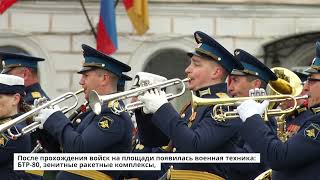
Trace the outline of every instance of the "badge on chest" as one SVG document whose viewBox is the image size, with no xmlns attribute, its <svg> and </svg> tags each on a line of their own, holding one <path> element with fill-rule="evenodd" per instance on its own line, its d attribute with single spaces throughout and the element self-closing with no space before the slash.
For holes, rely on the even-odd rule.
<svg viewBox="0 0 320 180">
<path fill-rule="evenodd" d="M 3 135 L 0 135 L 0 147 L 5 147 L 8 141 L 8 138 Z"/>
<path fill-rule="evenodd" d="M 320 128 L 317 124 L 311 123 L 304 131 L 304 135 L 309 138 L 314 139 L 319 139 L 318 135 L 319 137 Z"/>
<path fill-rule="evenodd" d="M 111 126 L 113 122 L 113 119 L 111 117 L 107 116 L 104 116 L 99 120 L 98 125 L 101 129 L 109 129 Z"/>
</svg>

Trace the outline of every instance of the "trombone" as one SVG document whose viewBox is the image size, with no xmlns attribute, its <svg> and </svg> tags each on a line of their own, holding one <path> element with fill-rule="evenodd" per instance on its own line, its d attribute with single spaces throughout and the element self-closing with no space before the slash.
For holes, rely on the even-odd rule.
<svg viewBox="0 0 320 180">
<path fill-rule="evenodd" d="M 167 99 L 170 100 L 180 96 L 185 92 L 186 88 L 184 83 L 190 81 L 190 78 L 181 79 L 177 78 L 173 79 L 158 83 L 126 91 L 113 94 L 105 95 L 101 96 L 97 94 L 97 92 L 93 90 L 89 92 L 89 105 L 95 114 L 99 115 L 101 112 L 101 108 L 104 102 L 114 101 L 127 99 L 136 96 L 138 96 L 150 90 L 155 89 L 161 89 L 180 84 L 182 88 L 178 93 L 174 94 L 170 93 L 166 94 Z M 121 112 L 128 111 L 143 107 L 145 105 L 140 101 L 136 101 L 138 102 L 130 103 L 121 108 L 115 109 L 114 105 L 116 104 L 114 102 L 113 104 L 113 109 L 119 113 Z"/>
<path fill-rule="evenodd" d="M 7 131 L 11 139 L 15 140 L 19 137 L 24 135 L 30 133 L 40 127 L 40 122 L 34 122 L 25 127 L 20 130 L 22 131 L 15 133 L 17 134 L 12 133 L 10 129 L 11 128 L 20 123 L 35 115 L 41 110 L 45 108 L 54 106 L 68 99 L 73 98 L 75 99 L 75 103 L 71 106 L 62 110 L 63 113 L 66 113 L 74 108 L 78 105 L 78 99 L 77 95 L 83 92 L 85 90 L 81 89 L 75 92 L 69 92 L 62 95 L 58 97 L 43 104 L 42 104 L 35 108 L 11 120 L 5 123 L 0 125 L 0 133 Z"/>
</svg>

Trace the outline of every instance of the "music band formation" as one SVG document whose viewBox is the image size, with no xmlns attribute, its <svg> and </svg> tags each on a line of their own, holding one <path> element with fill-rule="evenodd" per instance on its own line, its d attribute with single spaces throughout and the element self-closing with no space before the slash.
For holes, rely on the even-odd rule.
<svg viewBox="0 0 320 180">
<path fill-rule="evenodd" d="M 38 63 L 45 59 L 19 54 L 0 52 L 0 58 L 3 63 L 3 70 L 0 76 L 0 148 L 1 152 L 0 163 L 0 176 L 4 179 L 131 179 L 228 179 L 232 180 L 269 179 L 281 180 L 286 179 L 320 179 L 319 166 L 320 134 L 320 41 L 315 44 L 315 57 L 310 67 L 302 73 L 294 72 L 282 67 L 275 67 L 270 69 L 249 53 L 241 49 L 236 49 L 233 55 L 214 39 L 203 32 L 198 31 L 193 34 L 198 45 L 193 51 L 186 54 L 190 57 L 190 63 L 185 70 L 186 79 L 168 79 L 162 76 L 145 72 L 137 73 L 129 90 L 124 89 L 125 82 L 133 79 L 125 74 L 130 71 L 131 67 L 87 45 L 82 44 L 84 63 L 78 73 L 81 77 L 79 83 L 83 88 L 76 92 L 69 92 L 58 97 L 50 99 L 40 86 L 37 71 Z M 171 164 L 163 163 L 160 171 L 65 171 L 25 172 L 13 170 L 13 153 L 64 153 L 140 153 L 260 153 L 261 163 L 185 163 Z M 169 101 L 184 94 L 187 89 L 191 91 L 191 100 L 179 113 Z M 57 104 L 73 97 L 77 102 L 69 108 L 60 108 Z M 176 94 L 165 92 L 169 86 L 180 86 L 182 90 Z M 80 92 L 84 94 L 86 103 L 76 108 Z"/>
</svg>

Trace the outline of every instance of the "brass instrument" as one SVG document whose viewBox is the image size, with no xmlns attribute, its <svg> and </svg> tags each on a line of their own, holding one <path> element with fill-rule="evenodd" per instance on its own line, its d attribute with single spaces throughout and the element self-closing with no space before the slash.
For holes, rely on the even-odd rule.
<svg viewBox="0 0 320 180">
<path fill-rule="evenodd" d="M 187 170 L 178 170 L 173 168 L 173 166 L 170 166 L 170 167 L 167 171 L 163 176 L 158 179 L 161 180 L 184 180 L 188 179 L 197 180 L 208 180 L 206 179 L 215 180 L 225 180 L 225 178 L 218 176 L 218 175 L 203 171 Z"/>
<path fill-rule="evenodd" d="M 235 110 L 231 111 L 225 111 L 224 108 L 229 109 L 229 107 L 236 106 L 242 103 L 243 101 L 251 99 L 257 101 L 270 100 L 270 104 L 278 104 L 284 101 L 291 100 L 294 102 L 294 106 L 283 110 L 274 108 L 274 106 L 269 106 L 266 111 L 265 115 L 274 115 L 278 116 L 292 112 L 296 109 L 297 105 L 297 99 L 305 99 L 309 97 L 307 95 L 303 96 L 298 96 L 302 90 L 301 81 L 297 75 L 291 71 L 287 69 L 280 67 L 270 69 L 277 75 L 278 79 L 269 83 L 268 88 L 269 91 L 267 96 L 244 97 L 232 98 L 220 98 L 218 99 L 214 98 L 212 99 L 200 98 L 192 94 L 192 110 L 194 111 L 198 106 L 202 106 L 215 105 L 213 108 L 212 118 L 218 121 L 223 121 L 227 119 L 235 118 L 239 117 L 238 113 Z"/>
<path fill-rule="evenodd" d="M 272 178 L 272 170 L 270 169 L 262 173 L 253 180 L 271 180 Z"/>
<path fill-rule="evenodd" d="M 271 95 L 288 94 L 295 96 L 296 96 L 300 95 L 303 89 L 302 83 L 299 77 L 293 72 L 285 68 L 281 67 L 275 67 L 270 70 L 275 73 L 278 78 L 276 81 L 270 81 L 267 88 L 267 94 Z M 270 103 L 269 108 L 274 108 L 280 104 L 273 103 Z"/>
<path fill-rule="evenodd" d="M 305 105 L 301 104 L 303 105 L 298 105 L 295 110 L 287 114 L 284 114 L 279 117 L 278 116 L 277 123 L 277 135 L 279 139 L 283 142 L 287 141 L 289 137 L 289 135 L 287 131 L 286 123 L 286 119 L 291 116 L 293 116 L 296 112 L 297 114 L 299 110 L 305 108 Z"/>
<path fill-rule="evenodd" d="M 36 153 L 42 151 L 43 149 L 42 145 L 38 142 L 37 143 L 37 144 L 31 152 L 32 153 Z"/>
<path fill-rule="evenodd" d="M 138 96 L 150 90 L 155 89 L 161 89 L 180 84 L 182 88 L 180 92 L 175 94 L 166 94 L 168 100 L 170 100 L 180 96 L 185 92 L 186 88 L 184 83 L 190 81 L 190 79 L 186 78 L 182 80 L 177 78 L 176 78 L 174 79 L 173 79 L 158 83 L 146 86 L 141 87 L 134 89 L 126 91 L 102 96 L 98 95 L 96 91 L 93 91 L 89 92 L 89 105 L 93 111 L 97 115 L 101 113 L 101 107 L 105 101 L 106 102 L 113 101 L 122 100 Z M 140 101 L 138 101 L 133 103 L 127 104 L 124 108 L 116 109 L 115 111 L 119 112 L 128 111 L 143 107 L 145 105 Z"/>
<path fill-rule="evenodd" d="M 45 108 L 54 106 L 64 101 L 73 97 L 75 99 L 75 103 L 71 106 L 67 108 L 64 108 L 62 112 L 66 113 L 77 106 L 78 104 L 78 99 L 77 95 L 83 92 L 84 90 L 82 89 L 75 92 L 69 92 L 62 95 L 58 97 L 43 104 L 42 104 L 35 108 L 5 123 L 0 125 L 0 133 L 7 131 L 10 138 L 15 140 L 16 139 L 21 136 L 32 132 L 38 128 L 39 128 L 40 124 L 40 122 L 34 122 L 25 127 L 21 129 L 21 131 L 16 134 L 12 133 L 10 129 L 11 128 L 20 123 L 35 115 L 41 110 Z"/>
<path fill-rule="evenodd" d="M 281 86 L 277 86 L 272 82 L 268 85 L 269 91 L 270 89 L 269 93 L 274 94 L 290 94 L 294 96 L 296 96 L 300 95 L 303 89 L 302 83 L 299 77 L 293 72 L 285 68 L 280 67 L 276 67 L 271 69 L 277 76 L 277 77 L 283 81 L 285 81 L 286 87 L 290 86 L 290 88 L 286 88 L 285 85 Z M 291 113 L 284 114 L 278 117 L 277 122 L 277 135 L 279 139 L 283 142 L 285 142 L 288 138 L 288 136 L 286 126 L 286 118 L 294 114 L 299 107 L 300 106 L 295 106 L 293 111 L 289 112 Z M 272 108 L 278 105 L 279 104 L 271 104 L 270 108 Z"/>
<path fill-rule="evenodd" d="M 223 121 L 227 119 L 238 118 L 239 116 L 238 114 L 235 110 L 231 111 L 225 111 L 224 112 L 223 107 L 231 107 L 236 106 L 247 100 L 251 99 L 257 101 L 269 100 L 271 102 L 280 102 L 288 100 L 293 100 L 294 102 L 294 107 L 289 108 L 284 110 L 278 109 L 267 109 L 267 115 L 280 115 L 289 113 L 295 110 L 295 109 L 297 105 L 297 100 L 300 99 L 304 99 L 309 97 L 307 95 L 298 97 L 295 97 L 291 95 L 276 95 L 258 96 L 250 97 L 228 98 L 200 98 L 196 96 L 192 93 L 192 107 L 193 111 L 199 106 L 208 106 L 215 105 L 213 108 L 212 118 L 218 121 Z"/>
<path fill-rule="evenodd" d="M 279 116 L 277 120 L 277 135 L 278 139 L 282 141 L 283 142 L 287 141 L 288 137 L 287 132 L 286 122 L 286 118 L 288 117 L 288 114 L 291 114 L 293 113 L 289 113 L 287 114 L 282 114 L 284 115 Z"/>
</svg>

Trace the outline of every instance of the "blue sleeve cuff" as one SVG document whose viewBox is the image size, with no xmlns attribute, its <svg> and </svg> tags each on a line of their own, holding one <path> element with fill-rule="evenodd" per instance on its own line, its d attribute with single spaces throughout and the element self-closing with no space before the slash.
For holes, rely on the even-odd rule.
<svg viewBox="0 0 320 180">
<path fill-rule="evenodd" d="M 158 127 L 159 127 L 164 134 L 170 137 L 172 135 L 171 122 L 177 122 L 180 118 L 179 114 L 177 112 L 170 103 L 166 103 L 160 107 L 153 115 L 152 118 L 152 122 Z"/>
<path fill-rule="evenodd" d="M 44 129 L 46 130 L 53 136 L 59 140 L 60 144 L 62 143 L 62 137 L 63 131 L 67 125 L 71 125 L 71 123 L 69 119 L 60 111 L 58 111 L 49 116 L 49 117 L 44 124 Z"/>
</svg>

